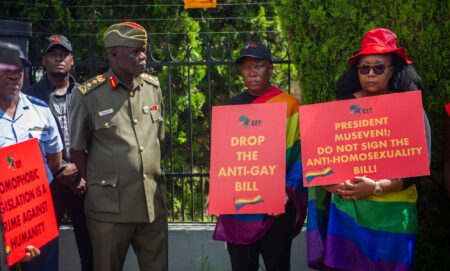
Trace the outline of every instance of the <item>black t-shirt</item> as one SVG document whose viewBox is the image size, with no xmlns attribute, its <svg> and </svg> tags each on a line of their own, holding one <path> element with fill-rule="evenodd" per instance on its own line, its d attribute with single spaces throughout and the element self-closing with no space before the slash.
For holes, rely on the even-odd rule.
<svg viewBox="0 0 450 271">
<path fill-rule="evenodd" d="M 249 104 L 253 102 L 258 96 L 254 96 L 252 95 L 247 91 L 231 98 L 227 101 L 226 100 L 225 105 L 232 105 L 245 104 Z"/>
</svg>

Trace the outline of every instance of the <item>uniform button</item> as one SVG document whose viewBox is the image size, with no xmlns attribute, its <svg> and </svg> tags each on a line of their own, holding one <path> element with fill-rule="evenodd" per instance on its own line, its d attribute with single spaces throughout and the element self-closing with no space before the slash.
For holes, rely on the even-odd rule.
<svg viewBox="0 0 450 271">
<path fill-rule="evenodd" d="M 102 179 L 101 184 L 105 185 L 103 184 L 106 184 L 106 182 L 107 181 L 103 180 Z"/>
<path fill-rule="evenodd" d="M 147 174 L 143 174 L 143 178 L 146 179 L 148 178 L 148 175 Z"/>
<path fill-rule="evenodd" d="M 130 92 L 129 95 L 131 97 L 135 96 L 134 95 L 134 92 Z"/>
<path fill-rule="evenodd" d="M 133 122 L 135 123 L 133 124 L 138 124 L 139 120 L 136 118 L 134 118 Z"/>
<path fill-rule="evenodd" d="M 105 124 L 104 122 L 104 127 L 106 128 L 110 128 L 108 127 L 110 126 L 108 122 L 106 122 Z"/>
<path fill-rule="evenodd" d="M 144 147 L 142 146 L 140 146 L 139 149 L 140 152 L 143 152 L 144 151 Z"/>
</svg>

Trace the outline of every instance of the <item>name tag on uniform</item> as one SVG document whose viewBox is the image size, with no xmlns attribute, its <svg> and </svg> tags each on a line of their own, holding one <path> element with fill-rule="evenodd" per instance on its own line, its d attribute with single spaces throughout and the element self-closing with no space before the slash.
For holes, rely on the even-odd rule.
<svg viewBox="0 0 450 271">
<path fill-rule="evenodd" d="M 99 114 L 99 116 L 103 116 L 113 113 L 113 109 L 112 108 L 105 110 L 101 111 L 97 114 Z"/>
</svg>

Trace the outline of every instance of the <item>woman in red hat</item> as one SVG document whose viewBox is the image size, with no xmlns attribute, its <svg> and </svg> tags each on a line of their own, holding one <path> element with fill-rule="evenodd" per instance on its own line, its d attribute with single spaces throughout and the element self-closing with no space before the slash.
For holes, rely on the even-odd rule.
<svg viewBox="0 0 450 271">
<path fill-rule="evenodd" d="M 371 270 L 375 271 L 390 270 L 406 271 L 411 270 L 417 230 L 417 212 L 416 208 L 417 194 L 415 183 L 418 178 L 403 178 L 374 180 L 364 176 L 357 176 L 351 181 L 346 181 L 339 184 L 310 189 L 308 209 L 308 256 L 309 266 L 322 270 Z M 387 29 L 378 28 L 369 31 L 364 35 L 359 52 L 348 60 L 349 67 L 339 81 L 335 90 L 337 99 L 351 99 L 414 90 L 422 90 L 421 79 L 413 68 L 404 48 L 397 47 L 395 33 Z M 431 144 L 429 123 L 424 113 L 429 158 Z"/>
</svg>

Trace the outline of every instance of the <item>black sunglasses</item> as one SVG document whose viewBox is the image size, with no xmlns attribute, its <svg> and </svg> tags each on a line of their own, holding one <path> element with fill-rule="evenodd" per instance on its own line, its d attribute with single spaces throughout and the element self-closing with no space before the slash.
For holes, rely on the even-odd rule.
<svg viewBox="0 0 450 271">
<path fill-rule="evenodd" d="M 386 68 L 389 68 L 393 66 L 391 65 L 380 64 L 382 63 L 378 64 L 374 64 L 374 65 L 365 64 L 357 65 L 358 71 L 361 74 L 366 75 L 370 73 L 370 70 L 373 70 L 374 74 L 379 75 L 383 74 L 384 73 Z"/>
</svg>

